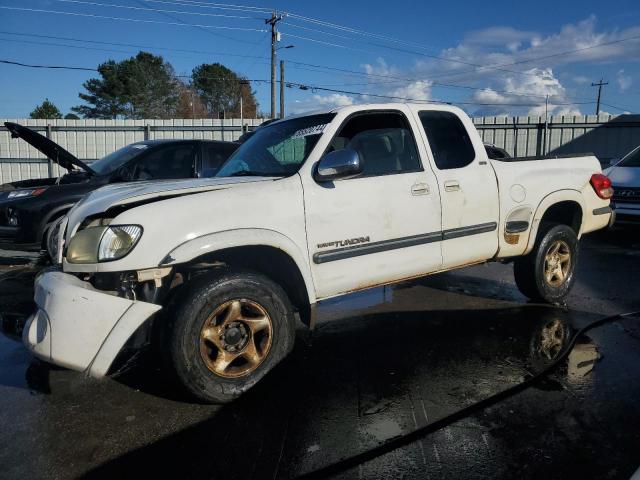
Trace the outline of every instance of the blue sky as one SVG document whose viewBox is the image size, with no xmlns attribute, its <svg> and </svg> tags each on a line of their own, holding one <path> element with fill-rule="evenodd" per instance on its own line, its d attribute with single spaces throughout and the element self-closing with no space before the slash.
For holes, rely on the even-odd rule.
<svg viewBox="0 0 640 480">
<path fill-rule="evenodd" d="M 0 0 L 0 59 L 34 64 L 65 65 L 93 68 L 109 58 L 119 60 L 134 55 L 139 48 L 97 42 L 140 45 L 170 61 L 179 75 L 187 75 L 199 63 L 220 62 L 252 80 L 269 79 L 269 34 L 265 30 L 266 8 L 291 13 L 279 25 L 282 35 L 280 46 L 295 45 L 277 52 L 286 62 L 287 81 L 309 85 L 310 89 L 286 89 L 286 110 L 292 112 L 364 101 L 380 101 L 384 96 L 425 100 L 443 100 L 458 103 L 471 114 L 543 114 L 545 96 L 549 95 L 549 111 L 558 114 L 594 113 L 596 90 L 590 83 L 603 77 L 609 84 L 604 89 L 602 110 L 613 114 L 640 111 L 640 3 L 636 1 L 596 1 L 480 2 L 340 1 L 309 2 L 277 1 L 266 3 L 226 4 L 192 0 Z M 47 96 L 65 113 L 80 102 L 77 95 L 92 72 L 34 69 L 0 64 L 0 118 L 23 118 Z M 253 82 L 262 110 L 269 110 L 269 85 L 264 82 Z M 80 15 L 55 14 L 36 10 L 67 12 Z M 185 22 L 202 27 L 166 24 Z M 133 21 L 100 18 L 96 16 L 125 18 Z M 357 92 L 363 95 L 334 92 L 330 90 Z"/>
</svg>

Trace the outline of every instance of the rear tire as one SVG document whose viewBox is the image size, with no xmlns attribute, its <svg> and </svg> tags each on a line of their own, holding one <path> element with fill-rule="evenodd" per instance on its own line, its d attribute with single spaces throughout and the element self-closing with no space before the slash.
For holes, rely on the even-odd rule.
<svg viewBox="0 0 640 480">
<path fill-rule="evenodd" d="M 555 304 L 563 303 L 574 283 L 574 274 L 578 259 L 578 239 L 573 229 L 566 225 L 550 224 L 542 224 L 534 248 L 528 255 L 518 258 L 514 263 L 514 277 L 519 290 L 526 296 L 532 300 Z"/>
<path fill-rule="evenodd" d="M 164 353 L 169 366 L 179 382 L 191 396 L 206 402 L 225 403 L 233 400 L 249 389 L 260 380 L 292 350 L 295 337 L 295 321 L 291 303 L 282 288 L 264 275 L 247 271 L 227 271 L 196 279 L 178 296 L 170 309 L 166 333 L 164 337 Z"/>
</svg>

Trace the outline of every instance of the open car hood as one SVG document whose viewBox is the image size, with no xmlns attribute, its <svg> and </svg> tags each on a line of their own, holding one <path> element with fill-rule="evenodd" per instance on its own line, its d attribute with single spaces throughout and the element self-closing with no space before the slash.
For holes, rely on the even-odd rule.
<svg viewBox="0 0 640 480">
<path fill-rule="evenodd" d="M 95 175 L 95 172 L 83 162 L 56 143 L 31 129 L 15 123 L 5 121 L 4 125 L 10 131 L 12 138 L 21 138 L 53 161 L 57 163 L 62 167 L 68 170 L 72 170 L 75 168 L 80 168 L 91 175 Z"/>
</svg>

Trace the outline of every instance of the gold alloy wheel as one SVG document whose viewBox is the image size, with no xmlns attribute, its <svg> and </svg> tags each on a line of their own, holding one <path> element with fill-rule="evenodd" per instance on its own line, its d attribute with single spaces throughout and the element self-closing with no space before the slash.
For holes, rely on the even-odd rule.
<svg viewBox="0 0 640 480">
<path fill-rule="evenodd" d="M 205 321 L 200 334 L 200 351 L 202 358 L 209 370 L 222 377 L 229 378 L 241 377 L 251 373 L 266 359 L 272 344 L 273 328 L 271 318 L 265 309 L 255 301 L 244 299 L 233 299 L 219 306 L 214 311 Z"/>
<path fill-rule="evenodd" d="M 565 327 L 561 320 L 557 319 L 546 324 L 542 329 L 540 335 L 540 340 L 539 353 L 547 358 L 547 359 L 552 360 L 560 353 L 564 345 L 565 339 Z"/>
<path fill-rule="evenodd" d="M 557 240 L 551 244 L 546 254 L 544 265 L 544 276 L 546 281 L 550 286 L 557 287 L 563 284 L 569 273 L 571 265 L 571 254 L 569 246 L 564 240 Z"/>
</svg>

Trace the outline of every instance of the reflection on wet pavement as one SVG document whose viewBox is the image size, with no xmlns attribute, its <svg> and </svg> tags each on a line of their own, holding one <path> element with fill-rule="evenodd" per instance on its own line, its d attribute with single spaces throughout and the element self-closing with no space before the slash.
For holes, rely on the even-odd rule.
<svg viewBox="0 0 640 480">
<path fill-rule="evenodd" d="M 0 449 L 0 460 L 7 478 L 54 477 L 58 478 L 172 475 L 181 478 L 291 478 L 413 430 L 523 381 L 553 361 L 576 329 L 602 315 L 586 312 L 602 304 L 581 301 L 581 308 L 563 309 L 523 303 L 503 265 L 483 266 L 362 293 L 321 305 L 322 322 L 313 334 L 300 331 L 293 354 L 253 390 L 232 404 L 221 406 L 193 404 L 178 396 L 150 351 L 140 355 L 113 379 L 97 381 L 32 360 L 21 345 L 0 336 L 0 442 L 11 447 Z M 346 472 L 340 478 L 589 478 L 628 478 L 638 465 L 640 412 L 636 406 L 640 390 L 640 339 L 637 319 L 604 326 L 580 339 L 564 365 L 542 384 L 400 449 Z M 18 316 L 31 311 L 30 284 L 37 268 L 23 267 L 0 271 L 0 310 Z M 628 296 L 640 294 L 630 286 Z M 594 267 L 586 259 L 586 271 Z"/>
</svg>

